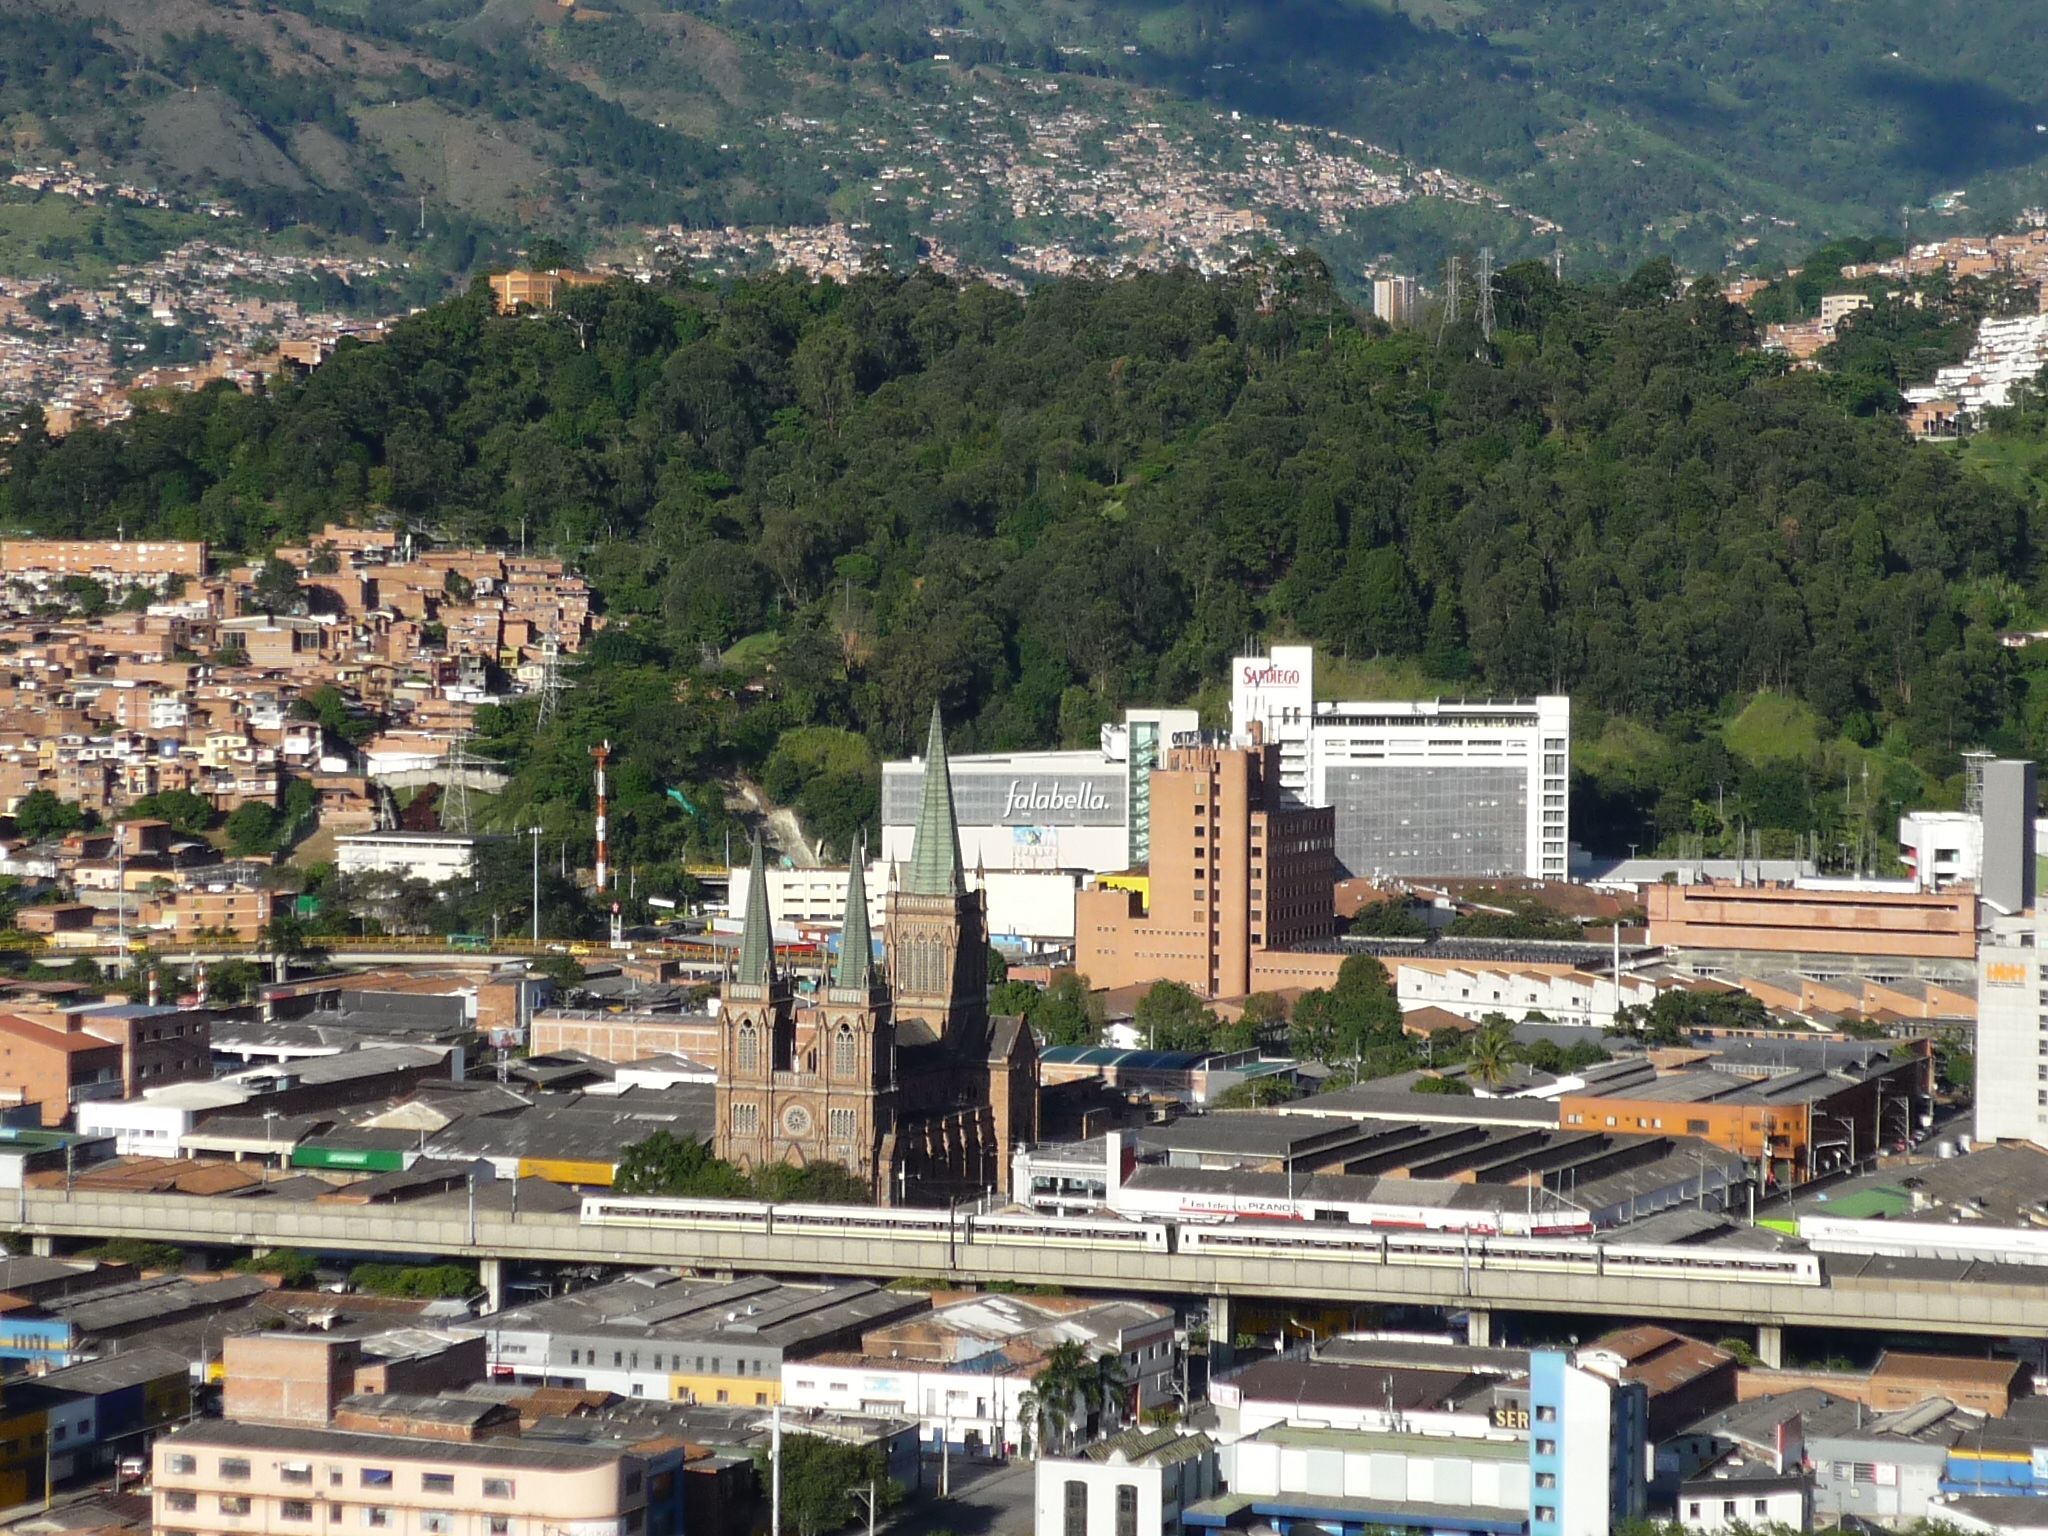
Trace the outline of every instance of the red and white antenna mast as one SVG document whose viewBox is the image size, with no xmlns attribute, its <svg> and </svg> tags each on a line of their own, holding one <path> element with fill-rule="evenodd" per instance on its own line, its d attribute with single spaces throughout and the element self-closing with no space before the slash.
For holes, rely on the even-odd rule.
<svg viewBox="0 0 2048 1536">
<path fill-rule="evenodd" d="M 595 797 L 596 805 L 595 832 L 595 890 L 602 894 L 608 887 L 608 849 L 606 769 L 611 751 L 610 744 L 608 740 L 589 750 L 596 761 Z"/>
</svg>

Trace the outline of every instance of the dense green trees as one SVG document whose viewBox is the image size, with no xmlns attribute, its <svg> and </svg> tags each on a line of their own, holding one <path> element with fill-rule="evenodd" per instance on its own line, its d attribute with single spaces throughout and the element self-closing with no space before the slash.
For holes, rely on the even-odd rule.
<svg viewBox="0 0 2048 1536">
<path fill-rule="evenodd" d="M 874 1198 L 868 1187 L 837 1163 L 820 1162 L 801 1166 L 770 1163 L 750 1175 L 714 1155 L 703 1142 L 660 1129 L 620 1152 L 612 1188 L 619 1194 L 761 1200 L 775 1202 L 867 1204 Z"/>
<path fill-rule="evenodd" d="M 1370 1050 L 1403 1049 L 1400 1005 L 1385 965 L 1370 955 L 1356 955 L 1345 960 L 1333 987 L 1308 991 L 1296 1000 L 1290 1024 L 1293 1053 L 1299 1058 L 1352 1067 L 1358 1076 L 1381 1075 L 1362 1070 L 1363 1059 Z"/>
<path fill-rule="evenodd" d="M 962 749 L 1082 742 L 1124 702 L 1196 699 L 1215 715 L 1226 661 L 1249 637 L 1307 635 L 1409 687 L 1572 692 L 1580 741 L 1647 723 L 1587 770 L 1573 832 L 1596 846 L 1674 841 L 1741 825 L 1844 846 L 1955 770 L 1961 747 L 2048 752 L 2048 712 L 2025 707 L 2033 658 L 1998 645 L 1999 627 L 2034 615 L 2041 571 L 2032 500 L 1854 410 L 1840 383 L 1750 351 L 1753 326 L 1707 286 L 1679 295 L 1664 264 L 1606 288 L 1561 285 L 1534 265 L 1501 275 L 1496 337 L 1390 334 L 1351 315 L 1314 259 L 1296 257 L 1208 281 L 1186 273 L 1056 283 L 1028 300 L 922 273 L 814 285 L 793 277 L 674 288 L 621 284 L 573 293 L 556 316 L 496 318 L 480 293 L 447 302 L 264 396 L 216 387 L 121 423 L 52 440 L 31 425 L 7 452 L 0 517 L 44 534 L 176 533 L 251 552 L 372 508 L 448 538 L 516 538 L 578 558 L 609 613 L 546 732 L 527 702 L 481 713 L 475 746 L 513 769 L 514 785 L 479 817 L 587 849 L 589 743 L 614 739 L 614 860 L 680 884 L 683 863 L 724 851 L 724 777 L 770 774 L 837 854 L 873 817 L 873 760 L 914 746 L 936 696 Z M 1761 688 L 1799 702 L 1825 750 L 1768 761 L 1731 752 L 1716 723 Z M 1871 789 L 1844 810 L 1841 751 L 1873 766 Z"/>
<path fill-rule="evenodd" d="M 872 1490 L 878 1520 L 902 1501 L 903 1487 L 889 1478 L 886 1452 L 877 1445 L 855 1445 L 818 1435 L 792 1431 L 781 1438 L 781 1481 L 782 1515 L 797 1536 L 815 1536 L 847 1526 L 868 1513 L 866 1498 L 857 1495 Z M 767 1448 L 754 1454 L 760 1485 L 767 1486 L 771 1473 Z"/>
<path fill-rule="evenodd" d="M 13 816 L 16 827 L 23 837 L 39 840 L 79 830 L 89 824 L 90 818 L 76 803 L 62 800 L 48 789 L 36 788 L 23 795 L 16 805 Z"/>
</svg>

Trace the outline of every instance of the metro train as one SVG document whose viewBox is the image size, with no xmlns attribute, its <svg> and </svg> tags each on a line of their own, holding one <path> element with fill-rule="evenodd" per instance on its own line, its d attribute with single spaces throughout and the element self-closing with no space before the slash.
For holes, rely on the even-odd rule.
<svg viewBox="0 0 2048 1536">
<path fill-rule="evenodd" d="M 1583 1237 L 1522 1238 L 1378 1229 L 1351 1224 L 1253 1220 L 1179 1222 L 1169 1219 L 1130 1220 L 1118 1217 L 1055 1217 L 1015 1211 L 900 1209 L 644 1197 L 587 1196 L 580 1219 L 587 1226 L 846 1237 L 970 1246 L 1032 1246 L 1282 1260 L 1337 1261 L 1391 1265 L 1808 1286 L 1824 1283 L 1816 1255 L 1726 1248 L 1599 1243 Z"/>
</svg>

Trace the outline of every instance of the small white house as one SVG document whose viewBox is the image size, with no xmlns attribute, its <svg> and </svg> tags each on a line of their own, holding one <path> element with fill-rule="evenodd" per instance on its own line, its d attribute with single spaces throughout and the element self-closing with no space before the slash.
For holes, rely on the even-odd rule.
<svg viewBox="0 0 2048 1536">
<path fill-rule="evenodd" d="M 181 1157 L 181 1138 L 194 1126 L 197 1110 L 188 1104 L 151 1098 L 146 1095 L 132 1100 L 82 1101 L 76 1107 L 77 1127 L 83 1135 L 113 1135 L 117 1156 Z"/>
<path fill-rule="evenodd" d="M 1736 1530 L 1812 1531 L 1813 1487 L 1811 1474 L 1789 1461 L 1782 1471 L 1768 1460 L 1733 1452 L 1701 1468 L 1681 1483 L 1677 1505 L 1679 1523 L 1686 1532 L 1709 1536 Z"/>
<path fill-rule="evenodd" d="M 1036 1463 L 1035 1536 L 1125 1536 L 1130 1533 L 1182 1536 L 1186 1508 L 1220 1491 L 1219 1456 L 1207 1435 L 1164 1428 L 1149 1429 L 1133 1427 L 1070 1458 L 1045 1458 Z"/>
</svg>

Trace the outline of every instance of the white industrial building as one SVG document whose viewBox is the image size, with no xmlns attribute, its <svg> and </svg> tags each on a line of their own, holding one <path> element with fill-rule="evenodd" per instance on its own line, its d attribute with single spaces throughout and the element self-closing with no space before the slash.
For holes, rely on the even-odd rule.
<svg viewBox="0 0 2048 1536">
<path fill-rule="evenodd" d="M 968 870 L 969 884 L 987 893 L 989 936 L 999 947 L 1027 949 L 1071 944 L 1075 936 L 1075 898 L 1078 876 L 1064 871 Z M 845 866 L 773 867 L 765 871 L 771 920 L 780 941 L 793 942 L 805 936 L 805 929 L 837 930 L 844 917 L 849 875 Z M 878 934 L 885 930 L 886 903 L 898 867 L 894 860 L 875 860 L 864 871 L 871 930 Z M 748 868 L 736 867 L 729 870 L 729 911 L 744 912 L 751 878 Z"/>
<path fill-rule="evenodd" d="M 1315 696 L 1313 647 L 1293 646 L 1233 661 L 1232 733 L 1246 741 L 1254 729 L 1281 749 L 1282 783 L 1307 804 L 1335 808 L 1337 861 L 1351 877 L 1521 875 L 1542 879 L 1568 879 L 1570 700 L 1566 697 L 1378 702 L 1318 701 Z"/>
<path fill-rule="evenodd" d="M 1938 811 L 1916 810 L 1902 814 L 1897 825 L 1901 859 L 1912 871 L 1917 888 L 1926 891 L 1945 889 L 1956 884 L 1977 884 L 1982 874 L 1984 847 L 1983 817 L 1975 811 Z M 2035 847 L 2048 847 L 2048 817 L 2034 818 Z"/>
<path fill-rule="evenodd" d="M 467 877 L 472 873 L 477 839 L 467 835 L 402 831 L 378 831 L 343 835 L 336 838 L 337 868 L 343 875 L 388 874 L 436 885 Z"/>
<path fill-rule="evenodd" d="M 1098 749 L 950 756 L 950 771 L 963 860 L 966 868 L 1000 872 L 1102 873 L 1124 870 L 1149 858 L 1150 773 L 1174 738 L 1199 729 L 1198 712 L 1190 709 L 1129 710 L 1122 722 L 1103 726 Z M 881 791 L 881 862 L 909 861 L 923 786 L 922 758 L 884 764 Z M 992 910 L 992 929 L 1003 930 Z M 991 887 L 992 909 L 998 893 Z"/>
</svg>

